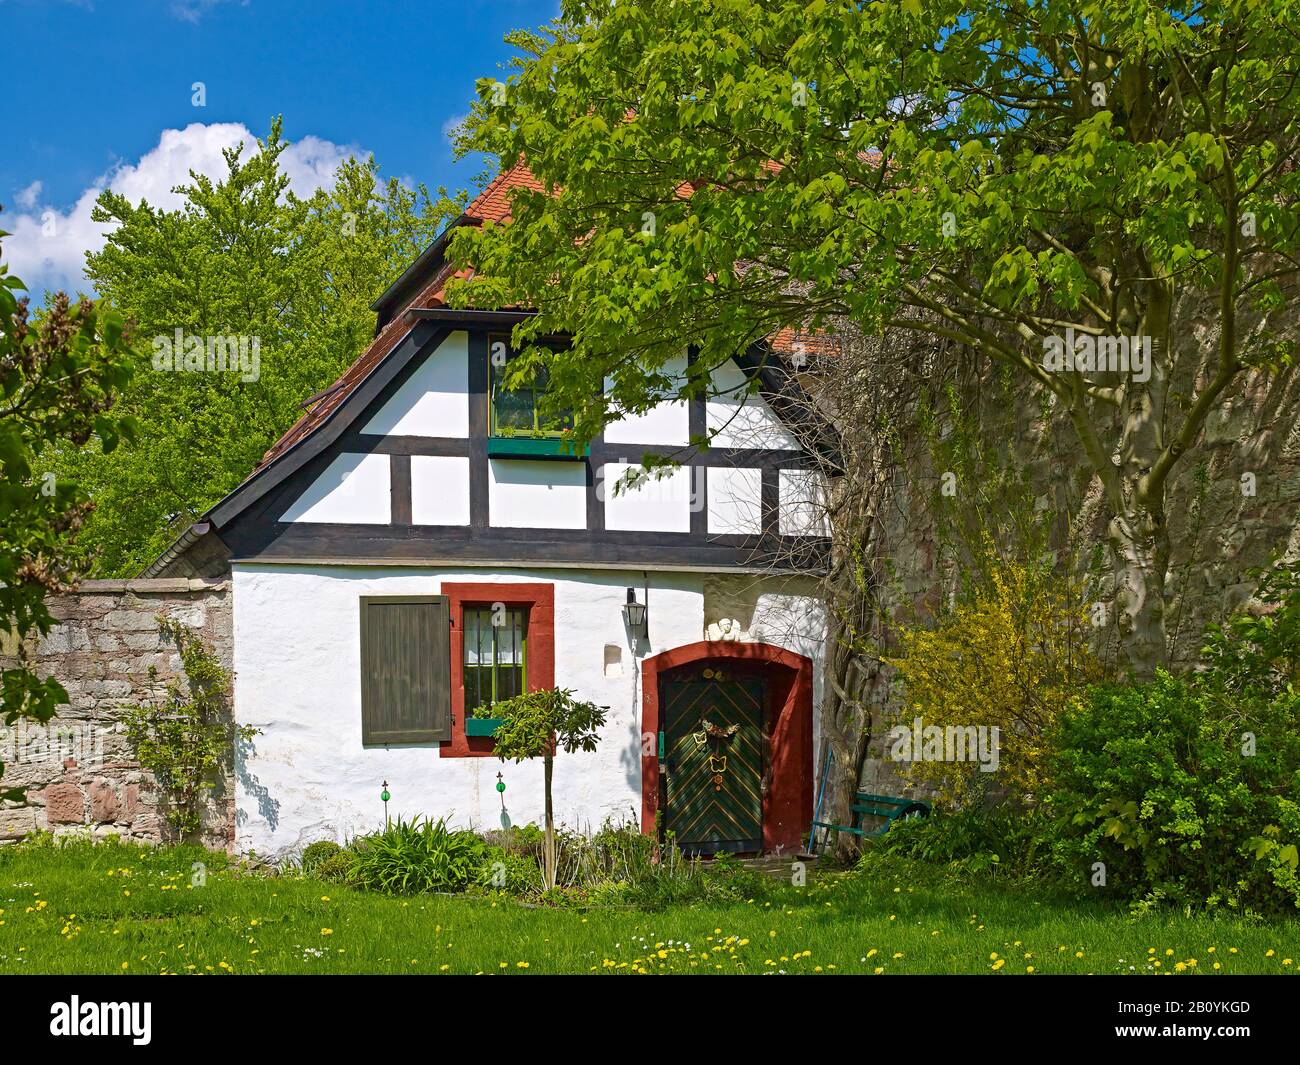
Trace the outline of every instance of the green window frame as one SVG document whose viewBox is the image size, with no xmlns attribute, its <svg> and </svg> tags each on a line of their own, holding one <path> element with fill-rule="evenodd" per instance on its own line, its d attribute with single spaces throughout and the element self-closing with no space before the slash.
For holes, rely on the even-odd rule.
<svg viewBox="0 0 1300 1065">
<path fill-rule="evenodd" d="M 476 707 L 491 705 L 527 691 L 527 635 L 529 611 L 527 607 L 495 607 L 491 605 L 466 605 L 463 614 L 463 666 L 464 710 L 467 722 Z"/>
<path fill-rule="evenodd" d="M 538 408 L 538 400 L 547 392 L 547 372 L 545 367 L 539 368 L 534 383 L 511 389 L 506 388 L 504 382 L 506 366 L 514 354 L 509 345 L 509 336 L 504 334 L 489 335 L 489 353 L 495 351 L 498 344 L 505 345 L 506 365 L 495 358 L 491 360 L 490 435 L 494 437 L 560 437 L 572 429 L 573 423 L 572 411 L 562 412 L 558 420 L 544 422 Z"/>
</svg>

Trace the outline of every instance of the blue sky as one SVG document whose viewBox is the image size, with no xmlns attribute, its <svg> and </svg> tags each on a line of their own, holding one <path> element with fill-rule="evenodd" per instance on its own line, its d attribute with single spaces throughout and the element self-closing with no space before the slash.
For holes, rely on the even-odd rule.
<svg viewBox="0 0 1300 1065">
<path fill-rule="evenodd" d="M 45 286 L 79 287 L 79 256 L 102 237 L 87 216 L 94 194 L 108 183 L 132 196 L 167 205 L 169 185 L 185 180 L 187 168 L 207 169 L 243 132 L 264 136 L 273 115 L 283 115 L 285 137 L 298 143 L 287 164 L 298 190 L 321 183 L 344 154 L 373 152 L 386 175 L 450 188 L 469 187 L 484 165 L 480 158 L 453 162 L 445 129 L 469 109 L 475 78 L 497 75 L 510 50 L 501 39 L 509 29 L 541 25 L 558 13 L 558 0 L 469 0 L 414 3 L 258 0 L 0 0 L 0 32 L 13 117 L 0 126 L 0 227 L 13 233 L 4 243 L 4 258 L 36 294 Z M 206 107 L 192 105 L 193 83 L 205 83 Z"/>
</svg>

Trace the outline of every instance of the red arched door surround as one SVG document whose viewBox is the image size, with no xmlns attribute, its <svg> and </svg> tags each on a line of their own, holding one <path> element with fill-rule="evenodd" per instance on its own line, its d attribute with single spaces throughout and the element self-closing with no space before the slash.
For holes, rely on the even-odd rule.
<svg viewBox="0 0 1300 1065">
<path fill-rule="evenodd" d="M 642 831 L 655 832 L 660 788 L 658 737 L 661 726 L 659 692 L 661 675 L 680 666 L 711 661 L 748 663 L 759 667 L 766 683 L 768 707 L 772 722 L 770 748 L 771 768 L 770 785 L 763 797 L 763 850 L 797 851 L 811 824 L 813 797 L 812 661 L 807 657 L 765 642 L 702 641 L 649 656 L 642 665 L 642 732 L 654 738 L 643 746 L 642 769 Z"/>
</svg>

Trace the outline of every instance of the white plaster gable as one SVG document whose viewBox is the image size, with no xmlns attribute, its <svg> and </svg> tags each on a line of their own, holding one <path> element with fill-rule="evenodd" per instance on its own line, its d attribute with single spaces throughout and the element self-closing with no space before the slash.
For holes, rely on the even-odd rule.
<svg viewBox="0 0 1300 1065">
<path fill-rule="evenodd" d="M 493 527 L 553 529 L 586 529 L 586 467 L 581 461 L 489 459 L 489 520 Z"/>
<path fill-rule="evenodd" d="M 759 535 L 762 531 L 762 470 L 757 468 L 730 468 L 708 467 L 708 532 L 713 534 Z"/>
<path fill-rule="evenodd" d="M 465 438 L 469 435 L 468 366 L 468 332 L 460 330 L 450 333 L 360 430 L 366 434 L 448 438 Z"/>
<path fill-rule="evenodd" d="M 465 526 L 470 525 L 470 471 L 469 458 L 465 456 L 431 456 L 413 455 L 411 459 L 411 487 L 412 523 L 416 525 L 442 525 Z"/>
<path fill-rule="evenodd" d="M 745 448 L 802 450 L 798 442 L 767 402 L 753 387 L 751 380 L 732 359 L 713 370 L 711 382 L 711 394 L 706 402 L 707 427 L 711 437 L 711 446 L 719 448 Z"/>
<path fill-rule="evenodd" d="M 779 473 L 779 497 L 778 530 L 782 536 L 829 536 L 827 487 L 824 477 L 817 470 L 799 469 L 781 469 Z"/>
<path fill-rule="evenodd" d="M 642 466 L 625 463 L 607 463 L 603 468 L 600 488 L 604 499 L 606 529 L 618 531 L 690 532 L 690 511 L 702 503 L 702 494 L 694 487 L 692 474 L 700 468 L 679 467 L 643 478 L 637 484 L 623 478 L 630 473 L 634 476 L 641 472 Z"/>
<path fill-rule="evenodd" d="M 329 465 L 280 517 L 281 522 L 296 522 L 388 524 L 391 520 L 390 460 L 388 455 L 343 453 L 336 456 Z"/>
<path fill-rule="evenodd" d="M 606 443 L 682 446 L 689 444 L 689 404 L 683 399 L 667 399 L 642 414 L 630 415 L 608 424 L 603 432 Z M 676 381 L 685 381 L 688 360 L 684 355 L 665 363 L 664 372 Z M 607 378 L 605 386 L 608 391 L 612 383 Z"/>
</svg>

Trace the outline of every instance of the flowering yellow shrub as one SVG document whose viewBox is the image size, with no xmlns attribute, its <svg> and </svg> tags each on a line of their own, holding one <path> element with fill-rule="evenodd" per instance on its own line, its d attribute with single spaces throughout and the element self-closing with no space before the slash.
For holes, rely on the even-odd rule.
<svg viewBox="0 0 1300 1065">
<path fill-rule="evenodd" d="M 1047 739 L 1058 716 L 1102 671 L 1087 646 L 1088 623 L 1078 587 L 1035 567 L 996 559 L 987 564 L 987 577 L 930 627 L 903 627 L 897 656 L 885 659 L 898 670 L 904 709 L 898 724 L 886 737 L 885 753 L 911 782 L 936 787 L 945 801 L 961 804 L 987 789 L 1006 790 L 1026 799 L 1042 789 Z"/>
</svg>

